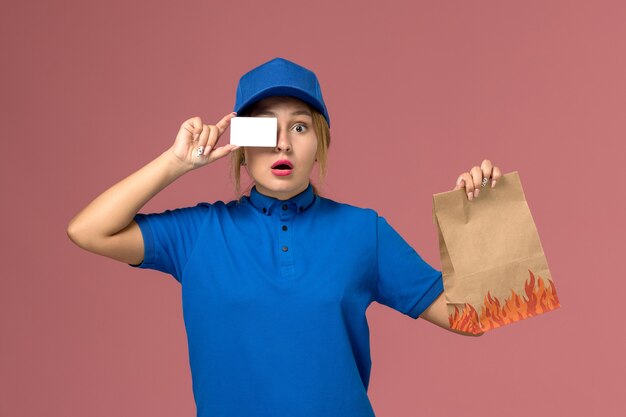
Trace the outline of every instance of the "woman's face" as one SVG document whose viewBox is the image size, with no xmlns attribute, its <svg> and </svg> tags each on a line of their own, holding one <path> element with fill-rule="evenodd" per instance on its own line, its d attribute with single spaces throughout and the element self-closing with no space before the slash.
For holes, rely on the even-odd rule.
<svg viewBox="0 0 626 417">
<path fill-rule="evenodd" d="M 276 117 L 278 126 L 276 147 L 244 147 L 246 166 L 248 173 L 256 183 L 257 191 L 262 194 L 282 200 L 286 200 L 298 194 L 306 189 L 309 183 L 309 178 L 316 158 L 317 146 L 317 136 L 312 125 L 312 116 L 307 105 L 298 99 L 287 97 L 270 97 L 258 102 L 249 116 L 256 117 Z"/>
</svg>

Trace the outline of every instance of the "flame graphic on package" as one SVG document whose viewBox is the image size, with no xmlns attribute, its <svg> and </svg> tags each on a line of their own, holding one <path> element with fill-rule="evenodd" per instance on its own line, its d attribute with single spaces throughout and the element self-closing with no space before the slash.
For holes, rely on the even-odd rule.
<svg viewBox="0 0 626 417">
<path fill-rule="evenodd" d="M 466 302 L 461 312 L 458 307 L 454 306 L 454 313 L 449 315 L 449 321 L 451 328 L 465 332 L 476 334 L 547 312 L 561 307 L 552 281 L 548 279 L 549 287 L 545 286 L 541 277 L 537 275 L 537 285 L 535 285 L 535 276 L 529 269 L 530 277 L 524 284 L 526 297 L 517 294 L 511 289 L 512 295 L 502 303 L 488 292 L 484 300 L 480 315 L 471 304 Z"/>
</svg>

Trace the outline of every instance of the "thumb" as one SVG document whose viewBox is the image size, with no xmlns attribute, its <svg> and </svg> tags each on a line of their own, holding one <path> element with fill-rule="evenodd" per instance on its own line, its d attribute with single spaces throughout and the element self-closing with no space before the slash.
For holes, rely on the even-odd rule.
<svg viewBox="0 0 626 417">
<path fill-rule="evenodd" d="M 453 190 L 457 190 L 460 189 L 465 188 L 465 182 L 462 177 L 461 175 L 457 180 L 456 185 L 453 189 Z"/>
</svg>

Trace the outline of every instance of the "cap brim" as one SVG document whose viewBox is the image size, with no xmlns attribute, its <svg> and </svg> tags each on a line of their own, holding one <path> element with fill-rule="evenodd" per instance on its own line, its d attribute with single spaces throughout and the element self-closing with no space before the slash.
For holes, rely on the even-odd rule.
<svg viewBox="0 0 626 417">
<path fill-rule="evenodd" d="M 294 97 L 303 101 L 311 106 L 325 117 L 329 123 L 326 109 L 321 104 L 321 103 L 312 96 L 304 91 L 298 88 L 290 86 L 273 86 L 265 89 L 248 98 L 248 100 L 235 109 L 238 114 L 244 112 L 257 102 L 269 97 L 276 96 L 287 96 Z"/>
</svg>

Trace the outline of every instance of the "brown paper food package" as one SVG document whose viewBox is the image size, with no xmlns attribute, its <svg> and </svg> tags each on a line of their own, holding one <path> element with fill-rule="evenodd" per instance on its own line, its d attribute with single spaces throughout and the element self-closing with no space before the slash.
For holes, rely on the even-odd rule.
<svg viewBox="0 0 626 417">
<path fill-rule="evenodd" d="M 518 172 L 514 171 L 501 177 L 493 189 L 489 184 L 480 188 L 480 196 L 470 201 L 465 192 L 465 188 L 433 195 L 433 222 L 437 225 L 445 296 L 450 327 L 461 331 L 476 334 L 509 324 L 559 308 L 560 304 L 534 221 L 525 198 Z"/>
</svg>

